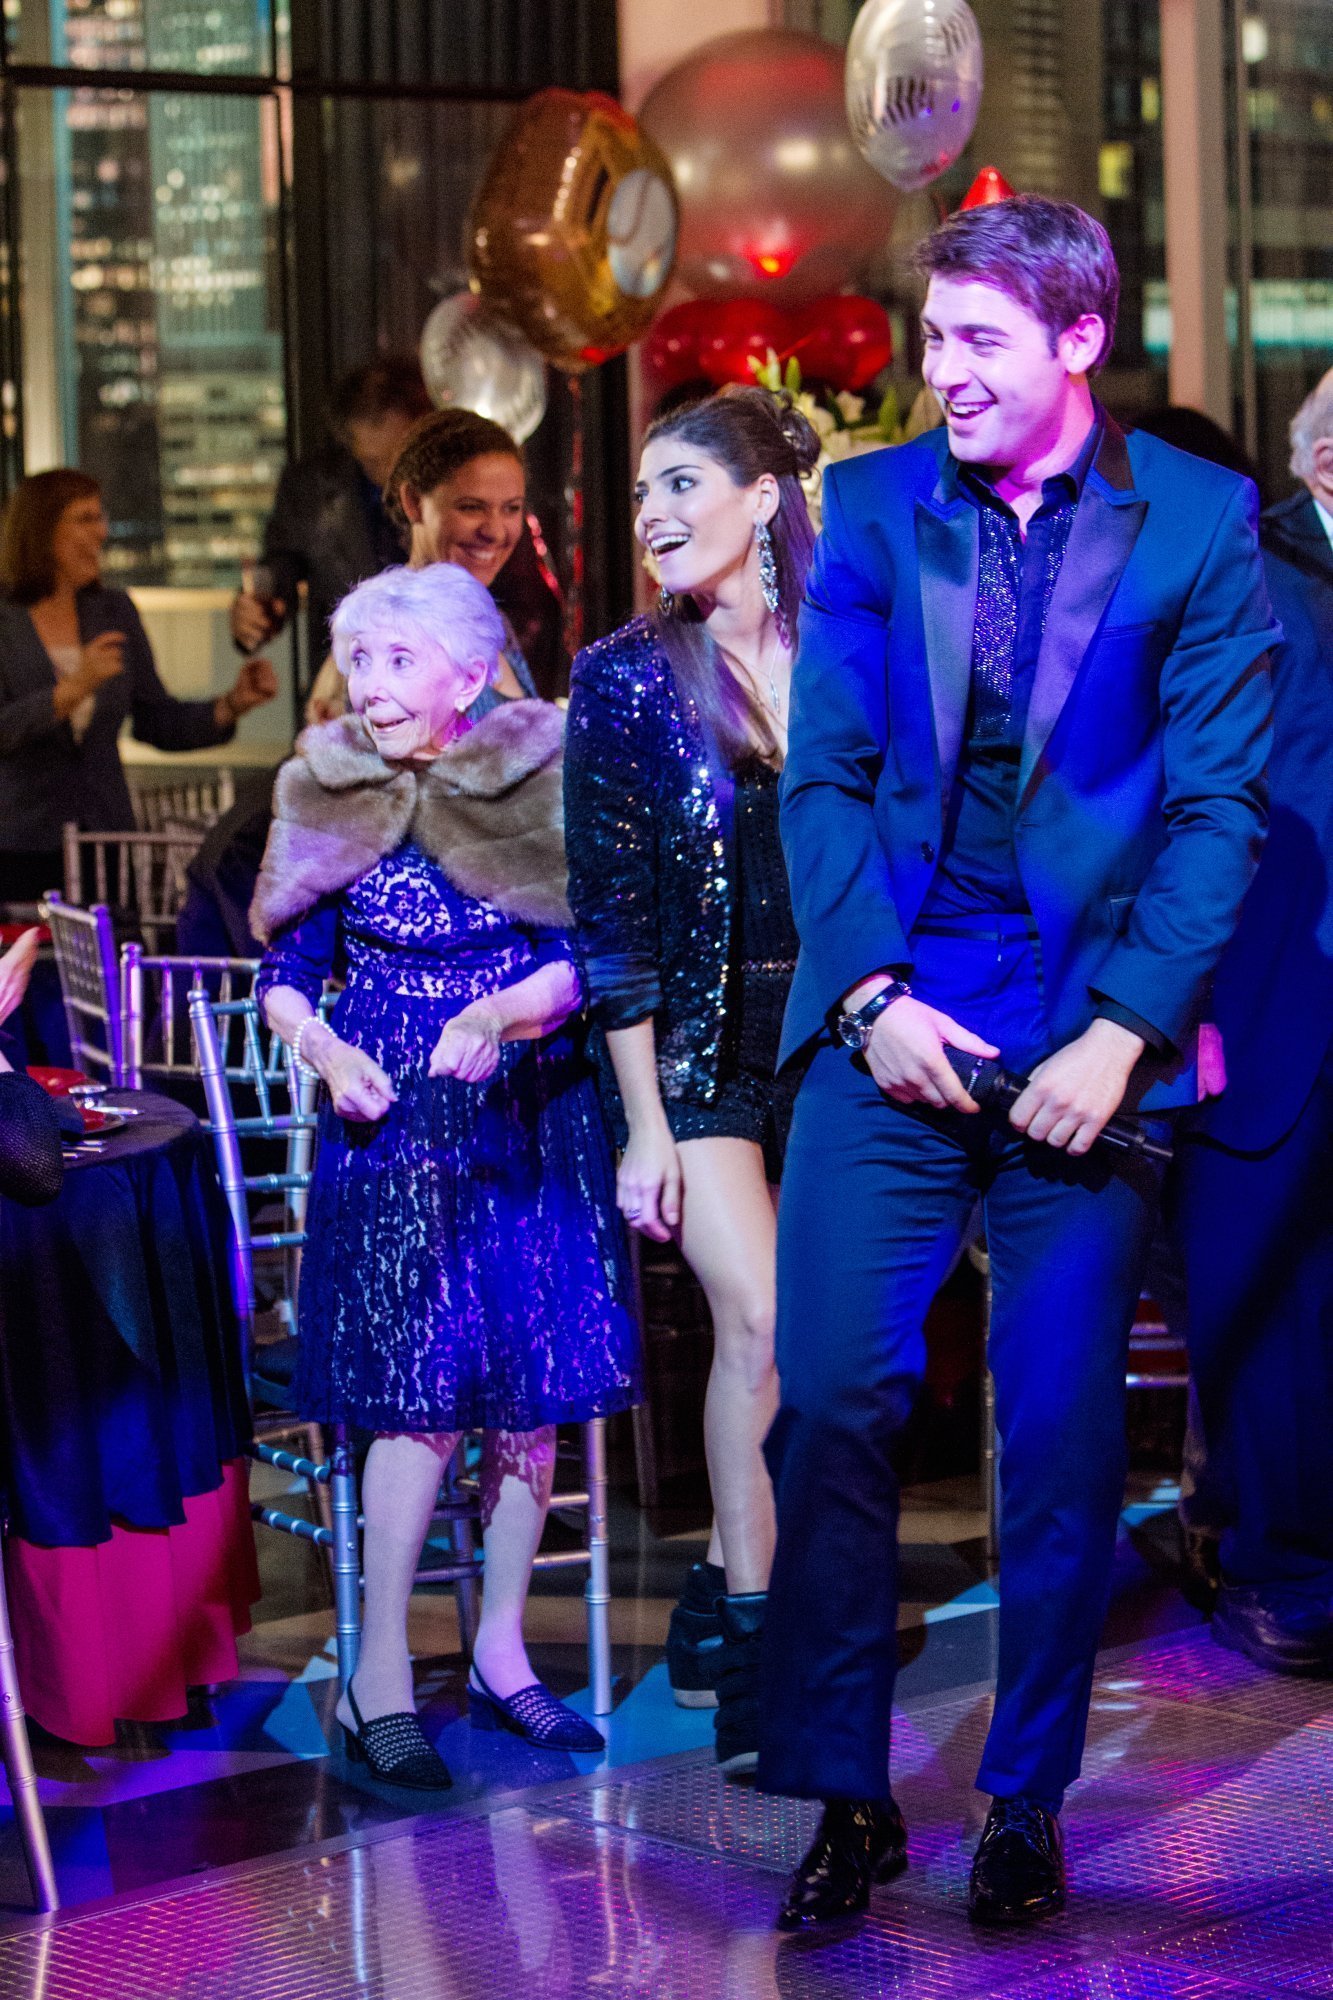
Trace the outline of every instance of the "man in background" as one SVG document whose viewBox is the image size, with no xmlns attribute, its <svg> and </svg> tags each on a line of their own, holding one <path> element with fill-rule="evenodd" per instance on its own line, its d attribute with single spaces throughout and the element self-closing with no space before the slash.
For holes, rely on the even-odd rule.
<svg viewBox="0 0 1333 2000">
<path fill-rule="evenodd" d="M 302 580 L 308 587 L 308 661 L 313 672 L 328 652 L 328 620 L 339 599 L 358 582 L 403 559 L 401 538 L 382 501 L 382 488 L 411 428 L 432 407 L 415 357 L 385 355 L 359 367 L 338 381 L 328 402 L 329 437 L 320 447 L 284 468 L 265 533 L 260 568 L 233 600 L 230 617 L 233 641 L 248 654 L 269 643 L 291 617 Z"/>
<path fill-rule="evenodd" d="M 1269 594 L 1284 637 L 1273 653 L 1274 739 L 1269 768 L 1270 826 L 1263 858 L 1216 978 L 1210 1012 L 1222 1033 L 1228 1088 L 1199 1115 L 1198 1136 L 1177 1154 L 1175 1205 L 1188 1282 L 1190 1351 L 1206 1453 L 1208 1508 L 1219 1528 L 1221 1581 L 1212 1624 L 1218 1641 L 1279 1672 L 1333 1673 L 1333 964 L 1333 370 L 1308 397 L 1291 423 L 1292 469 L 1302 489 L 1261 517 L 1261 545 Z"/>
</svg>

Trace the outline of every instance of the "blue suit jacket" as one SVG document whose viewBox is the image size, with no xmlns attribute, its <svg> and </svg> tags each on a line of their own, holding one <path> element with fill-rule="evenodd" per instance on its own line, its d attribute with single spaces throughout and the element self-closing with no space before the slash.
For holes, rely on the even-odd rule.
<svg viewBox="0 0 1333 2000">
<path fill-rule="evenodd" d="M 1081 1034 L 1105 997 L 1156 1028 L 1168 1051 L 1142 1058 L 1127 1101 L 1155 1111 L 1195 1101 L 1195 1035 L 1213 973 L 1257 863 L 1266 821 L 1264 770 L 1270 734 L 1269 648 L 1280 635 L 1269 608 L 1256 535 L 1257 497 L 1252 484 L 1139 432 L 1127 439 L 1109 419 L 1075 516 L 1039 653 L 1024 736 L 1015 829 L 1016 859 L 1040 937 L 1046 1006 L 1055 1047 Z M 933 873 L 965 730 L 978 573 L 978 523 L 940 429 L 906 446 L 844 462 L 825 475 L 823 524 L 802 612 L 781 817 L 801 950 L 785 1022 L 782 1062 L 825 1031 L 842 996 L 871 971 L 912 962 L 908 938 Z"/>
<path fill-rule="evenodd" d="M 1274 738 L 1270 763 L 1271 821 L 1263 859 L 1245 901 L 1239 925 L 1219 964 L 1210 1012 L 1222 1031 L 1228 1074 L 1228 1089 L 1202 1114 L 1202 1130 L 1231 1148 L 1264 1151 L 1291 1132 L 1306 1103 L 1333 1039 L 1333 551 L 1309 493 L 1303 491 L 1266 512 L 1259 527 L 1270 597 L 1282 626 L 1282 641 L 1273 654 Z"/>
</svg>

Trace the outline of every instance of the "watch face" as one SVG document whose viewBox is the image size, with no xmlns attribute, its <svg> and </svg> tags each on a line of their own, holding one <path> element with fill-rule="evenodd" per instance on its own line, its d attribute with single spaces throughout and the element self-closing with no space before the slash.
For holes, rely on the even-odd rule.
<svg viewBox="0 0 1333 2000">
<path fill-rule="evenodd" d="M 867 1029 L 862 1021 L 854 1014 L 840 1016 L 838 1023 L 838 1034 L 845 1047 L 858 1052 L 864 1049 L 869 1037 Z"/>
</svg>

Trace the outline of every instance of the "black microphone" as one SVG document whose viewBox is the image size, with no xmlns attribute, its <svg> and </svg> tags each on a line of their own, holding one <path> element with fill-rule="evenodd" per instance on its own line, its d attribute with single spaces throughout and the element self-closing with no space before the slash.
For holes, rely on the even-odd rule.
<svg viewBox="0 0 1333 2000">
<path fill-rule="evenodd" d="M 1028 1085 L 1029 1078 L 1007 1070 L 999 1059 L 980 1057 L 945 1044 L 944 1053 L 951 1067 L 969 1094 L 980 1107 L 1007 1113 Z M 1151 1138 L 1139 1123 L 1132 1118 L 1113 1116 L 1102 1129 L 1097 1142 L 1155 1161 L 1169 1163 L 1173 1157 L 1172 1147 Z"/>
</svg>

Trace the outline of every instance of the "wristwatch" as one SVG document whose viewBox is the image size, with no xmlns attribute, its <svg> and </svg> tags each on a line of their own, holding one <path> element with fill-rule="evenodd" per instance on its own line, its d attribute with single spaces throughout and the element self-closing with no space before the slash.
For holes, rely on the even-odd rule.
<svg viewBox="0 0 1333 2000">
<path fill-rule="evenodd" d="M 909 995 L 912 989 L 906 982 L 896 979 L 857 1010 L 841 1013 L 836 1022 L 837 1033 L 842 1045 L 854 1052 L 863 1051 L 869 1040 L 875 1021 L 898 998 Z"/>
</svg>

